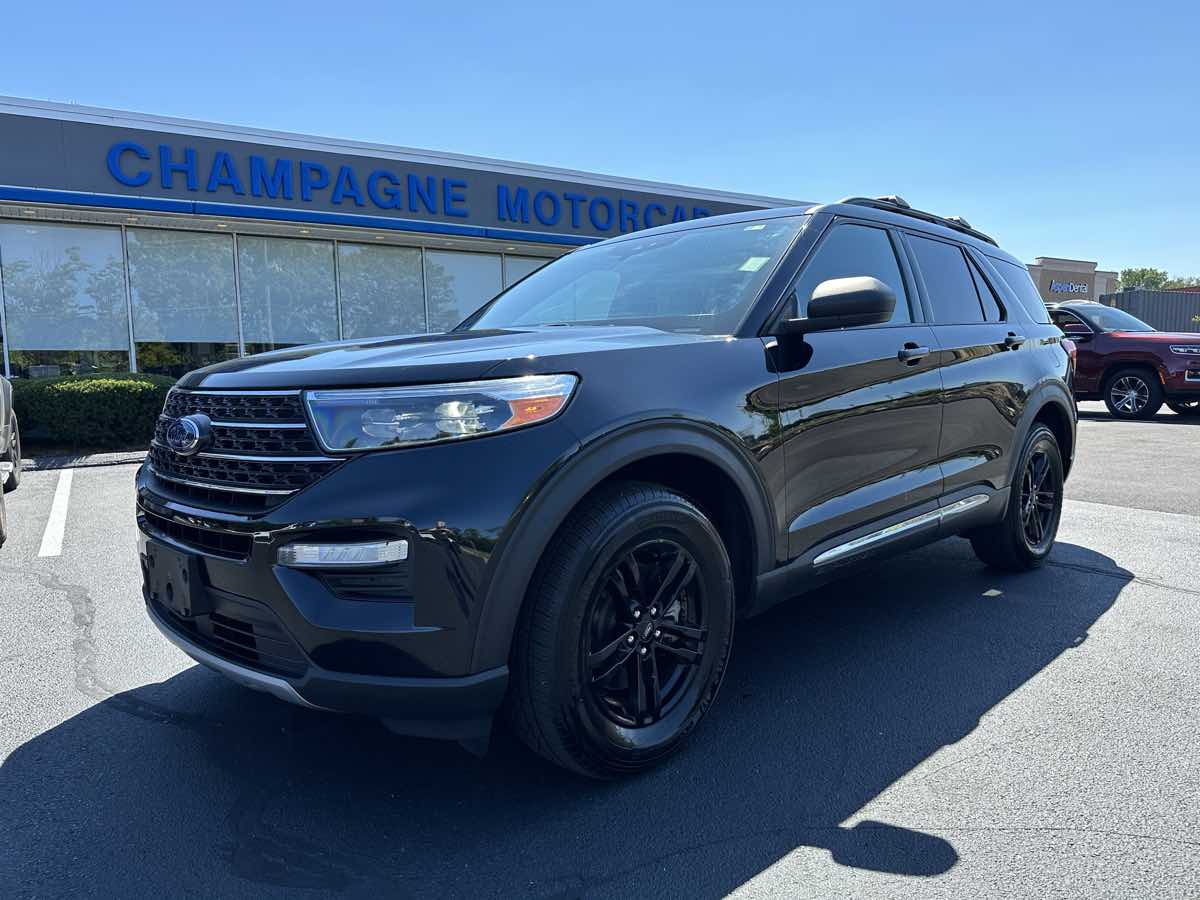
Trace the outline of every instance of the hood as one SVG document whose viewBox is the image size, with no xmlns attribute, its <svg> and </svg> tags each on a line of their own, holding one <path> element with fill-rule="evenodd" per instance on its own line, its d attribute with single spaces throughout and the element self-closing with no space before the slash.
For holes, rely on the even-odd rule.
<svg viewBox="0 0 1200 900">
<path fill-rule="evenodd" d="M 1122 331 L 1108 332 L 1109 337 L 1125 340 L 1135 340 L 1156 343 L 1171 343 L 1175 344 L 1186 343 L 1200 346 L 1200 333 L 1143 332 Z"/>
<path fill-rule="evenodd" d="M 569 370 L 570 357 L 582 354 L 719 340 L 724 338 L 667 332 L 648 327 L 600 326 L 540 326 L 521 330 L 472 331 L 317 344 L 289 350 L 271 352 L 222 363 L 189 373 L 179 383 L 179 387 L 218 389 L 264 389 L 357 386 L 388 386 L 461 381 L 481 378 L 510 360 L 558 357 Z"/>
</svg>

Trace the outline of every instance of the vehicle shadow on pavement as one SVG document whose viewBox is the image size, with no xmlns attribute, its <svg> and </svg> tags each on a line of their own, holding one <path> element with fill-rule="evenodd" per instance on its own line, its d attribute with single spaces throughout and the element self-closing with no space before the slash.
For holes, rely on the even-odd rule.
<svg viewBox="0 0 1200 900">
<path fill-rule="evenodd" d="M 957 864 L 957 850 L 943 837 L 878 821 L 855 820 L 861 808 L 931 755 L 971 733 L 982 716 L 1064 653 L 1081 644 L 1132 576 L 1108 558 L 1076 545 L 1060 544 L 1044 570 L 1021 575 L 999 575 L 977 564 L 964 540 L 952 540 L 890 561 L 741 624 L 728 677 L 712 713 L 681 755 L 646 776 L 614 784 L 583 781 L 543 764 L 502 730 L 480 761 L 452 745 L 394 737 L 372 721 L 306 711 L 239 688 L 196 666 L 162 682 L 111 696 L 17 748 L 0 770 L 0 879 L 11 894 L 274 896 L 305 889 L 359 896 L 570 896 L 639 893 L 656 896 L 715 896 L 731 891 L 800 847 L 846 866 L 914 876 L 938 876 Z"/>
</svg>

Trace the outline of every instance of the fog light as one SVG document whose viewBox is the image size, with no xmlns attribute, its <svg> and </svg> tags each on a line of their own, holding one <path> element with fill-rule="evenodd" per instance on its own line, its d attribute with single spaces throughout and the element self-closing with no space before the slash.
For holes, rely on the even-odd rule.
<svg viewBox="0 0 1200 900">
<path fill-rule="evenodd" d="M 281 547 L 278 552 L 278 560 L 281 565 L 299 568 L 318 568 L 361 567 L 381 565 L 402 561 L 408 559 L 408 542 L 403 540 L 355 543 L 323 544 L 294 543 Z"/>
</svg>

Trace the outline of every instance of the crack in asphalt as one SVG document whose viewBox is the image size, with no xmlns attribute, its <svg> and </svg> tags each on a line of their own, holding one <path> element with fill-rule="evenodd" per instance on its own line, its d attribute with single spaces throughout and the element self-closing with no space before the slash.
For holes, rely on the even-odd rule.
<svg viewBox="0 0 1200 900">
<path fill-rule="evenodd" d="M 95 603 L 87 587 L 65 581 L 55 574 L 27 568 L 0 566 L 0 573 L 26 577 L 35 581 L 46 590 L 59 595 L 69 603 L 75 635 L 71 645 L 76 689 L 82 694 L 97 701 L 105 701 L 105 707 L 148 721 L 171 725 L 193 731 L 210 731 L 223 725 L 221 721 L 171 709 L 139 698 L 131 691 L 120 691 L 106 684 L 97 673 L 97 650 L 94 636 L 95 616 Z"/>
</svg>

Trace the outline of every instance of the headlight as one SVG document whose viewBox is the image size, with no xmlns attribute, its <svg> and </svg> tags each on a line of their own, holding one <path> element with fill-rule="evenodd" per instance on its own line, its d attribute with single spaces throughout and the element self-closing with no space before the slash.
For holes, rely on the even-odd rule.
<svg viewBox="0 0 1200 900">
<path fill-rule="evenodd" d="M 360 451 L 441 442 L 514 429 L 551 419 L 564 408 L 578 381 L 576 375 L 558 374 L 435 385 L 357 390 L 316 390 L 304 394 L 315 429 L 324 449 L 331 452 Z"/>
<path fill-rule="evenodd" d="M 1172 345 L 1170 348 L 1172 352 L 1185 355 L 1200 355 L 1200 345 Z"/>
</svg>

